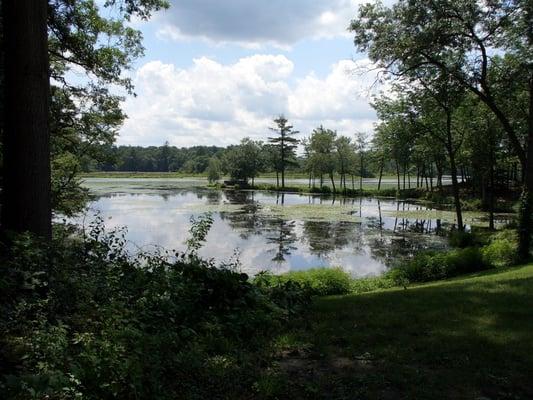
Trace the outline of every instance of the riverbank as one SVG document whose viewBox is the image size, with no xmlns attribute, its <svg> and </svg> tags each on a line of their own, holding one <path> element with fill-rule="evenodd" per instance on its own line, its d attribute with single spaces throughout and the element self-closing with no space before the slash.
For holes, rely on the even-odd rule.
<svg viewBox="0 0 533 400">
<path fill-rule="evenodd" d="M 520 399 L 533 398 L 533 389 L 530 374 L 533 369 L 533 342 L 529 339 L 533 328 L 533 264 L 510 269 L 496 270 L 418 286 L 377 291 L 365 294 L 315 298 L 311 312 L 300 326 L 277 338 L 277 361 L 257 385 L 265 398 L 324 399 L 408 399 L 507 398 Z"/>
</svg>

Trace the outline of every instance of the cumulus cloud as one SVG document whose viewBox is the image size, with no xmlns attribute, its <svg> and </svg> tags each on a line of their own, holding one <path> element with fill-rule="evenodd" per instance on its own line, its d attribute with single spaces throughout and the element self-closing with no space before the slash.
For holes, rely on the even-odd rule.
<svg viewBox="0 0 533 400">
<path fill-rule="evenodd" d="M 321 124 L 344 134 L 353 134 L 356 130 L 371 131 L 376 115 L 369 105 L 369 89 L 375 77 L 374 73 L 363 75 L 353 72 L 366 68 L 369 64 L 368 60 L 354 61 L 341 61 L 333 64 L 327 76 L 321 79 L 312 72 L 300 79 L 293 78 L 294 63 L 283 55 L 256 55 L 240 59 L 232 64 L 225 65 L 206 57 L 195 59 L 189 68 L 180 69 L 160 61 L 148 62 L 136 72 L 134 79 L 138 96 L 127 100 L 125 104 L 125 110 L 129 118 L 122 129 L 119 144 L 159 145 L 167 140 L 176 146 L 207 145 L 226 145 L 238 143 L 244 136 L 264 140 L 275 116 L 284 112 L 302 136 L 308 135 L 312 129 Z"/>
<path fill-rule="evenodd" d="M 262 1 L 240 0 L 174 0 L 169 10 L 158 17 L 160 25 L 159 36 L 179 40 L 198 38 L 217 43 L 231 42 L 250 47 L 258 47 L 264 43 L 285 47 L 305 38 L 314 38 L 331 37 L 348 34 L 346 30 L 350 21 L 355 15 L 358 5 L 368 0 L 276 0 Z"/>
</svg>

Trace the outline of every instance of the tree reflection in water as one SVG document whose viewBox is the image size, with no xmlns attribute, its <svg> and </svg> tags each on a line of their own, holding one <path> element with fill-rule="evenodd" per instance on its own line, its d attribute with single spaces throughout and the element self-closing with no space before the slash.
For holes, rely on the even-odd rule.
<svg viewBox="0 0 533 400">
<path fill-rule="evenodd" d="M 281 219 L 279 219 L 270 225 L 266 238 L 268 244 L 271 244 L 275 245 L 274 249 L 269 250 L 275 254 L 272 260 L 277 263 L 281 263 L 285 261 L 285 257 L 290 255 L 292 251 L 298 249 L 293 244 L 297 241 L 297 237 L 294 231 L 296 226 L 296 221 L 288 221 Z"/>
</svg>

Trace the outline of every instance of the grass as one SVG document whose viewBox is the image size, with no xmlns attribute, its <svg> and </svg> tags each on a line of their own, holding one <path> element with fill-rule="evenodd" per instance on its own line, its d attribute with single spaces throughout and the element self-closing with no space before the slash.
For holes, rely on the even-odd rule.
<svg viewBox="0 0 533 400">
<path fill-rule="evenodd" d="M 269 388 L 270 397 L 304 399 L 527 399 L 533 398 L 533 343 L 531 336 L 533 329 L 533 264 L 512 269 L 493 271 L 405 289 L 388 289 L 364 294 L 317 298 L 310 316 L 299 328 L 288 333 L 278 339 L 279 356 L 277 369 L 273 372 L 279 383 L 277 387 Z"/>
</svg>

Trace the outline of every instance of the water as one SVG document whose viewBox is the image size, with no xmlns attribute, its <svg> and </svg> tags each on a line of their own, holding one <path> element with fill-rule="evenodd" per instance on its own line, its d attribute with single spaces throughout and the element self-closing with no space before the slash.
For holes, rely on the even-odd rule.
<svg viewBox="0 0 533 400">
<path fill-rule="evenodd" d="M 448 247 L 443 230 L 450 226 L 450 220 L 424 217 L 431 209 L 421 205 L 390 199 L 365 198 L 351 199 L 338 199 L 296 194 L 280 194 L 269 192 L 211 190 L 205 187 L 205 182 L 189 179 L 86 179 L 85 184 L 94 196 L 86 215 L 76 219 L 78 223 L 87 225 L 97 211 L 103 217 L 107 228 L 127 226 L 128 247 L 132 252 L 160 247 L 184 251 L 191 217 L 209 211 L 213 213 L 214 222 L 200 255 L 221 262 L 233 259 L 237 253 L 243 271 L 252 274 L 266 269 L 276 273 L 320 267 L 340 266 L 357 277 L 380 275 L 399 259 L 425 249 L 440 249 Z"/>
</svg>

